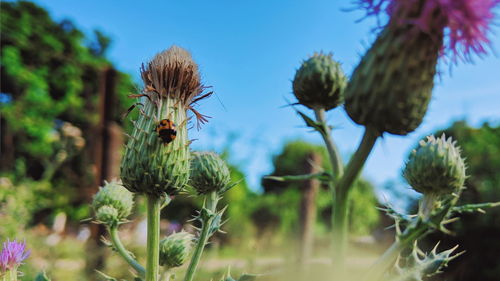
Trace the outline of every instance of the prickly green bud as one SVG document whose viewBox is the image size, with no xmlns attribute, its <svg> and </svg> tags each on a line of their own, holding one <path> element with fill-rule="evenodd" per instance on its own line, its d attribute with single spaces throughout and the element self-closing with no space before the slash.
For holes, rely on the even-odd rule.
<svg viewBox="0 0 500 281">
<path fill-rule="evenodd" d="M 340 105 L 343 101 L 343 92 L 347 85 L 347 79 L 339 63 L 333 60 L 331 54 L 326 55 L 321 53 L 317 53 L 303 63 L 296 73 L 293 82 L 293 91 L 300 104 L 304 105 L 312 109 L 318 109 L 322 108 L 326 110 L 332 109 Z"/>
<path fill-rule="evenodd" d="M 105 182 L 104 187 L 101 187 L 97 194 L 94 196 L 92 205 L 97 215 L 102 217 L 100 218 L 110 218 L 115 215 L 117 220 L 122 220 L 130 215 L 133 207 L 133 194 L 123 187 L 119 181 L 113 180 L 110 182 Z M 97 218 L 103 222 L 107 220 L 102 220 Z M 111 208 L 115 210 L 111 212 Z M 116 215 L 114 213 L 116 211 Z"/>
<path fill-rule="evenodd" d="M 168 268 L 178 267 L 184 264 L 189 256 L 191 251 L 194 238 L 192 234 L 185 232 L 180 232 L 172 234 L 164 239 L 160 243 L 160 265 L 164 266 Z"/>
<path fill-rule="evenodd" d="M 436 67 L 443 40 L 442 31 L 439 35 L 432 36 L 426 32 L 414 29 L 409 18 L 406 24 L 400 24 L 391 21 L 381 32 L 372 46 L 364 56 L 352 75 L 345 92 L 345 109 L 352 120 L 358 124 L 373 128 L 381 133 L 386 132 L 398 135 L 405 135 L 413 131 L 420 125 L 427 110 L 428 104 L 431 98 Z"/>
<path fill-rule="evenodd" d="M 201 83 L 198 68 L 188 52 L 181 48 L 174 46 L 169 49 L 157 55 L 142 70 L 142 76 L 145 86 L 142 95 L 134 95 L 141 98 L 140 114 L 137 120 L 133 121 L 134 128 L 126 146 L 124 156 L 121 163 L 121 177 L 126 188 L 133 192 L 153 194 L 160 196 L 165 194 L 172 195 L 176 194 L 185 187 L 189 179 L 189 163 L 190 159 L 188 133 L 187 134 L 188 121 L 187 110 L 191 110 L 200 124 L 208 120 L 194 109 L 192 105 L 210 94 L 202 95 L 205 88 Z"/>
<path fill-rule="evenodd" d="M 191 167 L 191 185 L 196 189 L 199 194 L 206 194 L 213 191 L 221 191 L 226 189 L 230 184 L 231 178 L 229 169 L 224 160 L 219 157 L 216 153 L 210 152 L 196 152 L 192 154 Z"/>
<path fill-rule="evenodd" d="M 96 220 L 107 225 L 116 225 L 119 221 L 118 211 L 113 207 L 109 205 L 105 205 L 96 210 Z"/>
<path fill-rule="evenodd" d="M 432 135 L 427 137 L 426 141 L 422 140 L 417 147 L 410 153 L 409 158 L 403 173 L 404 177 L 413 189 L 424 194 L 437 194 L 435 195 L 449 194 L 459 189 L 463 186 L 466 176 L 465 172 L 466 168 L 464 161 L 460 155 L 460 149 L 451 138 L 446 139 L 444 133 L 440 138 L 436 138 Z"/>
</svg>

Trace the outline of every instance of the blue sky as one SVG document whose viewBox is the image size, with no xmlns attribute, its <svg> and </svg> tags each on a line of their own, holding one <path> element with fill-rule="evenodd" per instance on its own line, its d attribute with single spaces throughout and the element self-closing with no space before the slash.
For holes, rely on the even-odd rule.
<svg viewBox="0 0 500 281">
<path fill-rule="evenodd" d="M 138 78 L 140 64 L 174 43 L 189 50 L 200 67 L 205 84 L 212 85 L 217 96 L 203 102 L 199 109 L 214 118 L 199 132 L 192 132 L 192 137 L 199 139 L 194 144 L 197 149 L 220 148 L 226 141 L 224 136 L 231 134 L 236 136 L 232 146 L 234 163 L 240 165 L 247 174 L 252 188 L 260 189 L 260 177 L 272 170 L 271 161 L 272 155 L 278 153 L 285 141 L 300 138 L 320 144 L 320 138 L 305 128 L 291 108 L 282 108 L 286 103 L 285 99 L 292 100 L 291 81 L 301 61 L 316 51 L 333 52 L 334 58 L 342 63 L 346 73 L 350 74 L 374 36 L 372 29 L 376 24 L 373 18 L 356 23 L 364 14 L 360 11 L 344 12 L 350 6 L 348 1 L 107 1 L 78 1 L 49 0 L 36 2 L 46 8 L 56 20 L 71 19 L 81 29 L 89 33 L 96 28 L 102 30 L 114 40 L 108 55 L 119 68 Z M 450 71 L 447 66 L 443 66 L 444 75 L 437 81 L 429 111 L 421 127 L 407 137 L 387 136 L 377 144 L 364 170 L 364 176 L 380 186 L 388 180 L 398 179 L 406 155 L 419 138 L 437 129 L 444 128 L 456 120 L 465 119 L 475 126 L 487 120 L 497 124 L 500 120 L 500 84 L 498 72 L 500 61 L 498 56 L 491 54 L 473 64 L 459 64 Z M 332 132 L 345 159 L 354 151 L 361 137 L 362 128 L 354 124 L 341 108 L 328 113 L 328 119 L 337 129 Z M 500 36 L 492 36 L 493 50 L 500 48 Z"/>
</svg>

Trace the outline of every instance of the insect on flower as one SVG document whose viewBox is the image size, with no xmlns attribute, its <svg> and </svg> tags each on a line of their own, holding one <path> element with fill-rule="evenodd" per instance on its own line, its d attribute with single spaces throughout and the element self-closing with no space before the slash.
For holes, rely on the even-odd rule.
<svg viewBox="0 0 500 281">
<path fill-rule="evenodd" d="M 159 123 L 156 128 L 156 132 L 158 133 L 158 137 L 162 140 L 163 144 L 166 145 L 173 141 L 176 137 L 177 133 L 175 124 L 170 120 L 168 119 L 164 119 L 159 122 Z"/>
</svg>

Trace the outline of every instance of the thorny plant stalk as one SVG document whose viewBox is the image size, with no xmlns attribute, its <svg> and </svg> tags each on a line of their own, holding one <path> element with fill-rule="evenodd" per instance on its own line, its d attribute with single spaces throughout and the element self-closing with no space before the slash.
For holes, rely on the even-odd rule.
<svg viewBox="0 0 500 281">
<path fill-rule="evenodd" d="M 429 231 L 427 227 L 423 225 L 417 228 L 417 222 L 415 221 L 413 226 L 411 226 L 407 229 L 403 235 L 404 239 L 397 239 L 377 260 L 369 269 L 364 275 L 362 281 L 375 281 L 380 280 L 383 276 L 389 269 L 393 267 L 401 251 L 410 245 L 415 241 L 420 238 L 424 235 Z"/>
<path fill-rule="evenodd" d="M 121 241 L 119 236 L 118 227 L 114 225 L 112 225 L 112 226 L 108 228 L 110 233 L 111 241 L 112 242 L 114 247 L 121 257 L 133 268 L 138 272 L 140 277 L 145 277 L 145 272 L 146 272 L 143 266 L 138 263 L 130 253 L 124 246 Z"/>
<path fill-rule="evenodd" d="M 348 209 L 348 197 L 351 186 L 359 174 L 379 135 L 375 130 L 368 128 L 366 129 L 362 140 L 356 152 L 349 162 L 346 168 L 345 173 L 342 165 L 342 161 L 337 148 L 331 136 L 331 132 L 330 128 L 326 122 L 324 109 L 315 109 L 316 120 L 323 128 L 324 132 L 320 132 L 327 148 L 334 175 L 334 178 L 329 182 L 332 188 L 333 198 L 333 214 L 332 218 L 333 234 L 333 241 L 332 245 L 333 261 L 335 269 L 339 271 L 344 267 L 344 263 L 347 240 L 347 233 L 348 227 L 347 223 Z"/>
<path fill-rule="evenodd" d="M 416 241 L 422 238 L 431 232 L 428 222 L 430 222 L 437 226 L 441 225 L 457 202 L 460 197 L 461 190 L 456 193 L 451 195 L 451 199 L 445 208 L 436 214 L 431 214 L 431 212 L 423 209 L 429 207 L 427 202 L 432 202 L 433 206 L 437 199 L 434 195 L 429 199 L 426 194 L 421 200 L 419 210 L 420 215 L 416 217 L 404 231 L 403 233 L 399 233 L 399 227 L 396 222 L 397 235 L 396 240 L 374 263 L 364 275 L 363 281 L 379 281 L 389 269 L 393 267 L 401 251 L 410 246 Z M 431 210 L 435 208 L 432 206 Z"/>
<path fill-rule="evenodd" d="M 194 252 L 189 265 L 185 276 L 184 281 L 192 281 L 203 252 L 204 248 L 206 245 L 210 236 L 210 232 L 215 216 L 217 209 L 217 204 L 219 199 L 217 191 L 213 191 L 206 195 L 206 208 L 208 211 L 208 216 L 201 214 L 202 222 L 202 226 L 198 240 L 196 244 Z"/>
</svg>

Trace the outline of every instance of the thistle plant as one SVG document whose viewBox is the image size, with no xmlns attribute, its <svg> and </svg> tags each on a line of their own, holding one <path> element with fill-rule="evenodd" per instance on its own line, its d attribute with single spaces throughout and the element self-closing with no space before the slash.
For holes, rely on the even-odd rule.
<svg viewBox="0 0 500 281">
<path fill-rule="evenodd" d="M 212 152 L 198 152 L 193 154 L 191 165 L 192 171 L 191 180 L 191 184 L 197 193 L 205 197 L 204 205 L 200 212 L 194 219 L 198 221 L 201 225 L 201 229 L 199 229 L 199 235 L 191 261 L 190 261 L 184 281 L 192 281 L 194 277 L 197 267 L 204 249 L 209 239 L 215 232 L 219 231 L 223 223 L 222 218 L 225 208 L 218 210 L 217 205 L 223 194 L 235 185 L 231 183 L 230 172 L 228 166 L 218 155 Z"/>
<path fill-rule="evenodd" d="M 337 280 L 349 280 L 343 269 L 347 244 L 347 204 L 352 186 L 379 138 L 385 134 L 408 135 L 421 125 L 431 99 L 438 62 L 447 55 L 454 63 L 459 59 L 470 61 L 473 54 L 485 55 L 490 22 L 493 18 L 493 9 L 499 0 L 358 0 L 357 4 L 365 9 L 368 15 L 388 14 L 389 21 L 381 29 L 375 41 L 362 58 L 349 79 L 333 56 L 318 53 L 303 62 L 297 71 L 293 81 L 293 92 L 299 103 L 314 111 L 314 118 L 296 110 L 307 125 L 320 133 L 328 150 L 332 171 L 305 175 L 296 175 L 272 178 L 276 180 L 299 180 L 316 178 L 329 185 L 332 195 L 332 258 Z M 221 229 L 225 207 L 219 208 L 218 204 L 223 194 L 233 186 L 227 164 L 213 152 L 191 152 L 189 147 L 188 128 L 190 110 L 198 125 L 208 121 L 206 117 L 193 108 L 196 103 L 211 94 L 204 92 L 197 66 L 187 51 L 178 47 L 172 47 L 156 56 L 142 68 L 143 92 L 131 96 L 139 99 L 135 106 L 139 112 L 125 149 L 121 165 L 121 182 L 106 183 L 94 199 L 95 221 L 107 226 L 111 240 L 105 243 L 119 253 L 136 272 L 135 280 L 157 281 L 171 279 L 173 269 L 183 264 L 188 264 L 184 281 L 192 281 L 205 248 L 211 236 Z M 477 211 L 500 203 L 488 203 L 456 206 L 466 178 L 466 165 L 455 142 L 451 138 L 429 136 L 410 154 L 403 175 L 412 187 L 423 194 L 417 215 L 404 215 L 388 207 L 385 212 L 395 220 L 396 238 L 394 244 L 369 268 L 362 280 L 370 281 L 393 280 L 419 280 L 438 272 L 451 260 L 457 257 L 454 248 L 440 252 L 435 249 L 426 254 L 417 247 L 418 241 L 433 231 L 450 232 L 445 226 L 456 220 L 456 214 Z M 204 205 L 193 220 L 200 224 L 195 238 L 184 232 L 176 233 L 160 241 L 159 219 L 160 209 L 168 204 L 173 197 L 190 190 L 204 198 Z M 120 241 L 117 227 L 126 222 L 132 208 L 132 194 L 145 196 L 147 200 L 147 253 L 146 266 L 142 266 Z M 354 122 L 364 127 L 365 132 L 357 150 L 345 166 L 332 137 L 331 127 L 326 120 L 326 112 L 342 106 Z M 239 280 L 250 280 L 256 276 L 243 275 Z M 222 280 L 234 280 L 229 273 Z M 160 266 L 164 266 L 164 274 L 160 276 Z M 117 280 L 102 273 L 107 280 Z M 409 250 L 411 255 L 402 255 Z"/>
<path fill-rule="evenodd" d="M 188 52 L 180 47 L 174 46 L 156 55 L 150 62 L 141 67 L 141 75 L 144 85 L 143 92 L 129 96 L 138 99 L 137 103 L 130 108 L 129 112 L 135 108 L 139 111 L 138 119 L 132 120 L 133 130 L 127 142 L 121 164 L 121 181 L 106 182 L 95 196 L 92 205 L 95 212 L 95 222 L 106 225 L 111 239 L 103 242 L 117 252 L 136 272 L 136 280 L 157 281 L 160 277 L 160 265 L 166 265 L 167 269 L 181 265 L 190 254 L 189 235 L 183 232 L 175 234 L 160 241 L 160 210 L 168 204 L 173 196 L 185 191 L 190 179 L 190 153 L 188 132 L 191 116 L 187 113 L 190 111 L 199 126 L 207 121 L 207 116 L 200 114 L 194 107 L 197 102 L 211 95 L 211 92 L 205 93 L 206 87 L 202 84 L 198 67 Z M 118 231 L 120 225 L 127 222 L 127 218 L 131 213 L 133 205 L 133 194 L 145 196 L 147 201 L 147 251 L 146 266 L 142 266 L 121 242 Z M 108 280 L 113 280 L 111 276 L 101 273 Z M 171 277 L 169 273 L 162 276 L 167 280 Z"/>
<path fill-rule="evenodd" d="M 169 49 L 156 55 L 147 65 L 142 67 L 141 73 L 144 84 L 143 94 L 133 96 L 142 99 L 139 117 L 133 121 L 134 129 L 126 146 L 121 166 L 121 178 L 125 187 L 132 192 L 143 194 L 147 196 L 148 233 L 147 250 L 146 281 L 158 281 L 159 263 L 159 221 L 160 207 L 166 196 L 177 194 L 185 188 L 189 180 L 190 164 L 189 140 L 187 135 L 188 119 L 186 111 L 190 110 L 195 114 L 197 121 L 202 123 L 208 120 L 193 108 L 194 103 L 210 95 L 210 93 L 203 95 L 205 87 L 202 85 L 198 68 L 187 51 L 181 48 L 174 46 Z M 168 143 L 162 138 L 157 129 L 163 120 L 173 123 L 171 130 L 172 140 Z"/>
<path fill-rule="evenodd" d="M 119 254 L 131 267 L 135 273 L 134 280 L 144 280 L 148 281 L 169 280 L 174 276 L 172 270 L 186 263 L 192 254 L 184 280 L 192 281 L 204 249 L 210 237 L 222 227 L 222 216 L 226 208 L 218 209 L 217 204 L 225 192 L 235 185 L 231 183 L 230 171 L 225 161 L 213 152 L 199 152 L 191 153 L 189 146 L 190 142 L 187 135 L 191 117 L 187 114 L 189 110 L 199 126 L 207 121 L 207 116 L 200 114 L 193 105 L 212 94 L 203 92 L 207 88 L 202 85 L 198 68 L 187 51 L 175 46 L 154 57 L 141 71 L 144 87 L 143 93 L 130 96 L 139 100 L 129 111 L 137 108 L 139 112 L 138 118 L 132 121 L 134 128 L 126 145 L 121 165 L 121 181 L 114 180 L 105 184 L 94 197 L 92 205 L 95 213 L 95 223 L 104 224 L 109 232 L 110 240 L 103 239 L 104 243 Z M 189 186 L 197 195 L 205 197 L 205 203 L 194 220 L 201 224 L 197 237 L 184 231 L 172 234 L 160 241 L 160 210 L 168 205 L 175 195 L 181 195 L 188 191 Z M 147 200 L 147 253 L 146 266 L 142 266 L 120 240 L 118 229 L 121 224 L 127 223 L 133 207 L 134 195 L 144 195 Z M 104 280 L 116 280 L 116 279 L 99 271 Z M 164 267 L 160 275 L 160 266 Z"/>
<path fill-rule="evenodd" d="M 359 0 L 354 3 L 364 9 L 369 16 L 378 16 L 383 13 L 388 16 L 388 22 L 381 27 L 377 37 L 354 70 L 348 82 L 341 74 L 340 64 L 323 55 L 316 55 L 305 61 L 297 71 L 293 83 L 293 92 L 299 104 L 313 110 L 315 119 L 301 111 L 296 110 L 307 126 L 319 132 L 325 143 L 332 165 L 332 173 L 325 172 L 307 175 L 290 175 L 268 178 L 283 181 L 316 178 L 330 186 L 333 200 L 332 220 L 332 258 L 337 280 L 349 279 L 344 270 L 345 253 L 347 245 L 347 204 L 351 188 L 378 139 L 387 133 L 404 136 L 414 131 L 422 123 L 432 96 L 434 81 L 440 60 L 461 61 L 469 62 L 474 54 L 485 55 L 488 43 L 489 27 L 494 17 L 493 9 L 500 1 L 494 0 L 460 0 L 452 1 L 430 0 Z M 445 226 L 457 219 L 455 215 L 464 211 L 473 212 L 482 208 L 496 206 L 500 203 L 490 203 L 456 206 L 466 178 L 466 164 L 455 141 L 450 138 L 429 136 L 410 155 L 403 173 L 404 177 L 415 190 L 423 194 L 417 216 L 410 216 L 401 214 L 388 207 L 385 211 L 395 220 L 396 241 L 374 264 L 364 275 L 364 280 L 418 280 L 437 272 L 457 255 L 452 255 L 453 249 L 438 253 L 435 248 L 430 254 L 425 254 L 416 247 L 416 241 L 433 231 L 450 232 Z M 345 167 L 331 135 L 331 127 L 326 123 L 325 112 L 341 105 L 342 100 L 347 114 L 355 123 L 364 126 L 365 132 L 358 148 Z M 399 255 L 407 249 L 413 249 L 412 257 L 407 257 L 404 266 L 397 262 L 405 259 Z M 395 276 L 389 272 L 399 272 Z"/>
</svg>

